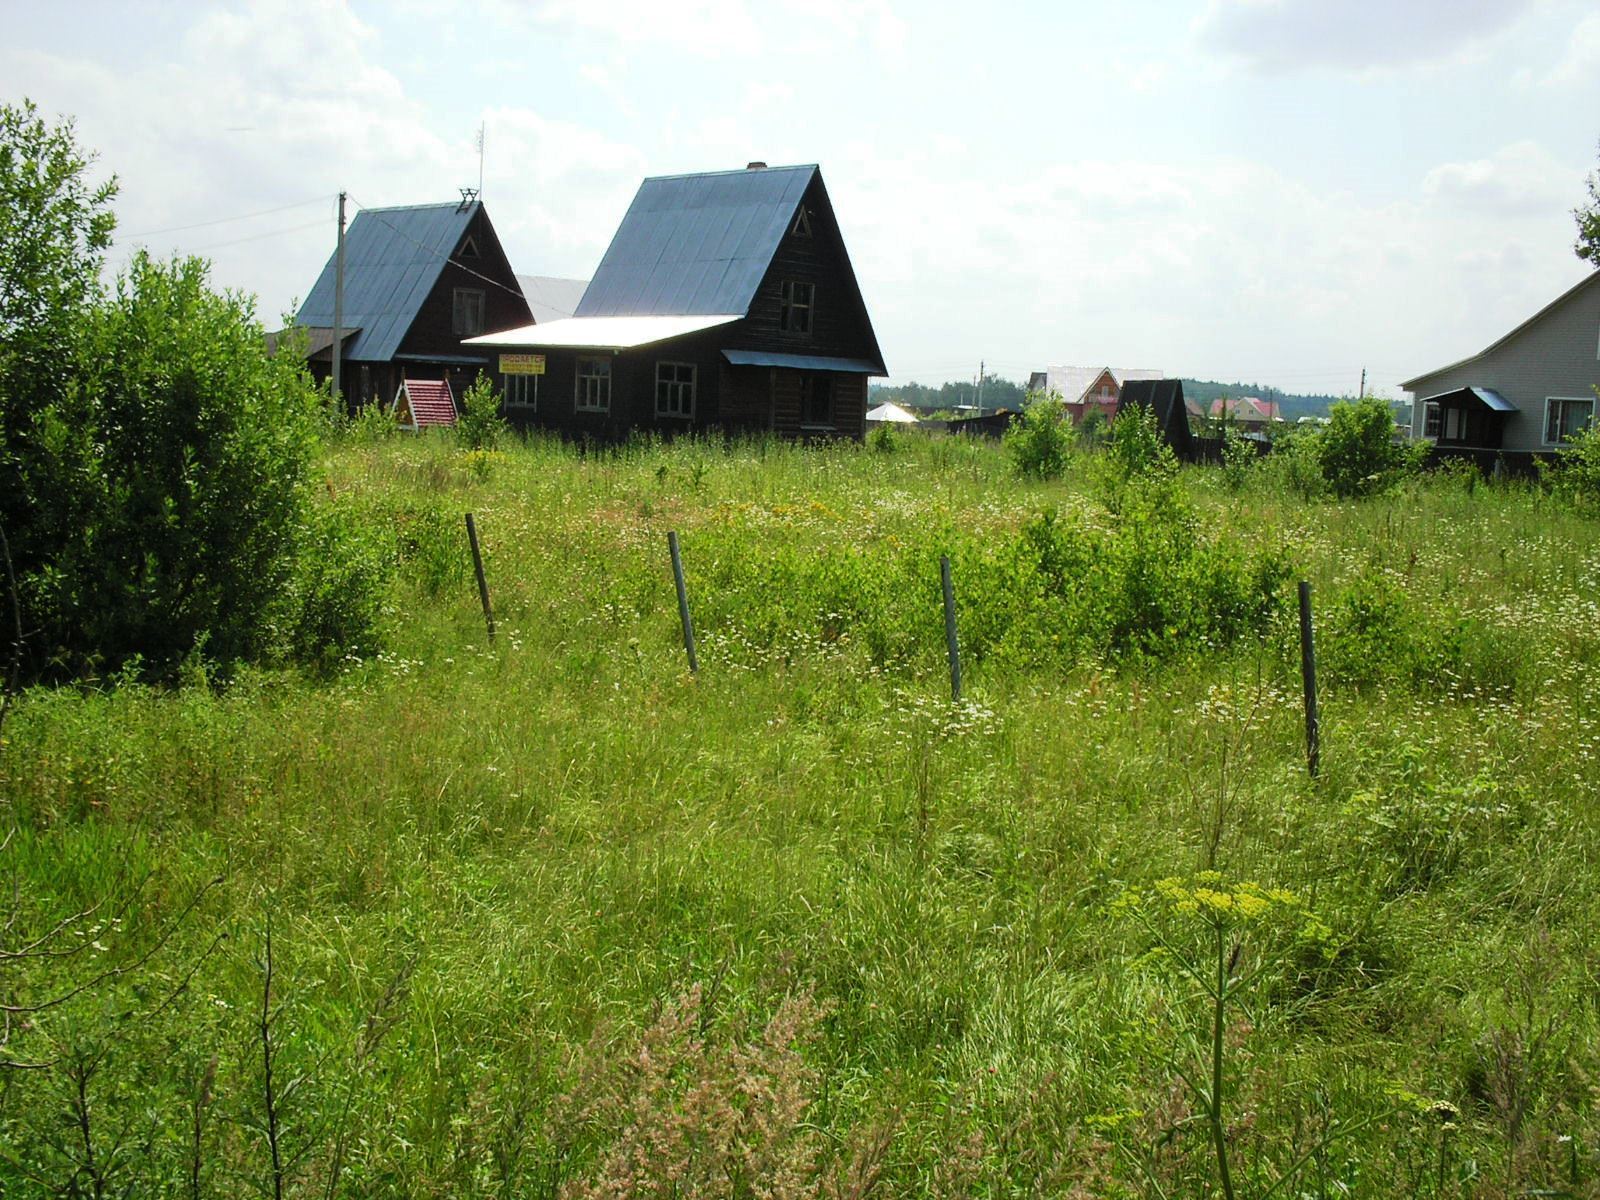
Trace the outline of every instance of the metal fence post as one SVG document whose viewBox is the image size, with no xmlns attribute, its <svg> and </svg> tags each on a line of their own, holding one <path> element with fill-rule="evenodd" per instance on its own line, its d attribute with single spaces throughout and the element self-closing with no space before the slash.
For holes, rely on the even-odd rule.
<svg viewBox="0 0 1600 1200">
<path fill-rule="evenodd" d="M 694 632 L 691 618 L 677 532 L 673 531 L 668 533 L 668 542 L 676 590 L 685 649 L 690 671 L 697 672 L 698 666 Z"/>
<path fill-rule="evenodd" d="M 961 671 L 957 631 L 956 610 L 951 565 L 948 555 L 942 555 L 941 560 L 941 579 L 943 595 L 945 625 L 951 684 L 952 702 L 961 701 Z"/>
<path fill-rule="evenodd" d="M 491 644 L 495 641 L 495 626 L 481 552 L 473 514 L 469 512 L 464 515 L 474 566 L 478 590 L 486 624 L 488 638 Z"/>
<path fill-rule="evenodd" d="M 1300 636 L 1308 769 L 1313 779 L 1318 775 L 1320 767 L 1320 725 L 1318 707 L 1315 654 L 1311 607 L 1311 590 L 1308 581 L 1300 581 L 1298 587 Z"/>
</svg>

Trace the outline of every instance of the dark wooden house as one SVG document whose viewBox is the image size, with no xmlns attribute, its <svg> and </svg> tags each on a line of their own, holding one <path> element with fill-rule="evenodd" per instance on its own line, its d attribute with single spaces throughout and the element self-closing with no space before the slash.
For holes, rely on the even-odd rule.
<svg viewBox="0 0 1600 1200">
<path fill-rule="evenodd" d="M 458 398 L 480 371 L 491 372 L 495 364 L 490 351 L 463 348 L 462 338 L 528 324 L 533 318 L 483 204 L 475 200 L 453 203 L 360 210 L 345 233 L 342 388 L 351 409 L 373 401 L 391 404 L 405 378 L 447 382 Z M 319 381 L 330 376 L 336 262 L 331 256 L 295 319 L 308 332 L 308 363 Z"/>
<path fill-rule="evenodd" d="M 814 165 L 769 168 L 754 163 L 744 170 L 645 179 L 572 317 L 463 341 L 467 352 L 500 354 L 506 413 L 514 421 L 607 440 L 635 430 L 769 432 L 787 436 L 864 436 L 868 378 L 887 374 L 819 169 Z"/>
</svg>

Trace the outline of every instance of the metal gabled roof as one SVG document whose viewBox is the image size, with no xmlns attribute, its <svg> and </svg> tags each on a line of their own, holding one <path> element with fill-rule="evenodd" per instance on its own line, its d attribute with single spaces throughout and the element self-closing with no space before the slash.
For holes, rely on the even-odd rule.
<svg viewBox="0 0 1600 1200">
<path fill-rule="evenodd" d="M 516 278 L 535 322 L 539 323 L 572 317 L 588 285 L 587 280 L 517 274 Z"/>
<path fill-rule="evenodd" d="M 360 210 L 346 232 L 343 326 L 361 328 L 360 336 L 350 343 L 346 358 L 359 361 L 390 361 L 481 205 L 475 202 L 465 206 L 455 203 Z M 332 326 L 335 280 L 335 258 L 331 256 L 296 317 L 296 324 L 320 327 Z"/>
<path fill-rule="evenodd" d="M 576 310 L 575 317 L 748 314 L 750 304 L 818 167 L 806 165 L 648 178 L 642 184 Z"/>
<path fill-rule="evenodd" d="M 721 354 L 733 366 L 765 366 L 799 370 L 876 375 L 885 374 L 881 364 L 870 360 L 832 356 L 822 356 L 777 352 L 724 349 Z"/>
</svg>

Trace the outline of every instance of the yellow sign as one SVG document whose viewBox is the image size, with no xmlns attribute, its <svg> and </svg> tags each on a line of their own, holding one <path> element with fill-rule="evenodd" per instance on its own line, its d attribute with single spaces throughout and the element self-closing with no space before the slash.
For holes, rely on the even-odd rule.
<svg viewBox="0 0 1600 1200">
<path fill-rule="evenodd" d="M 506 375 L 543 375 L 545 371 L 545 356 L 541 354 L 500 354 L 499 359 L 500 373 Z"/>
</svg>

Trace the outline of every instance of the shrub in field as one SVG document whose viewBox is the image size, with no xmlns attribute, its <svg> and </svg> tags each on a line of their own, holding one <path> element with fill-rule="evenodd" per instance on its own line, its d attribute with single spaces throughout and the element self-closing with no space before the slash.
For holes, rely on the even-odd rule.
<svg viewBox="0 0 1600 1200">
<path fill-rule="evenodd" d="M 1313 434 L 1316 456 L 1322 477 L 1334 494 L 1341 498 L 1365 496 L 1384 490 L 1416 466 L 1416 453 L 1396 441 L 1393 415 L 1388 403 L 1375 397 L 1367 397 L 1356 401 L 1338 401 L 1330 409 L 1329 423 Z"/>
<path fill-rule="evenodd" d="M 1059 396 L 1035 398 L 1004 433 L 1003 445 L 1018 472 L 1026 477 L 1041 479 L 1056 479 L 1065 472 L 1075 440 L 1075 432 Z"/>
<path fill-rule="evenodd" d="M 1221 458 L 1222 474 L 1225 486 L 1229 492 L 1236 493 L 1242 491 L 1257 461 L 1258 456 L 1253 445 L 1235 430 L 1230 428 L 1224 431 Z"/>
<path fill-rule="evenodd" d="M 1134 405 L 1119 415 L 1112 425 L 1105 453 L 1097 460 L 1096 483 L 1102 500 L 1111 512 L 1119 512 L 1128 488 L 1137 481 L 1152 483 L 1171 482 L 1177 474 L 1178 464 L 1175 454 L 1162 435 L 1153 408 L 1143 405 Z M 1165 490 L 1175 495 L 1176 489 L 1169 485 Z"/>
<path fill-rule="evenodd" d="M 77 476 L 78 502 L 89 508 L 84 526 L 61 541 L 35 579 L 32 597 L 50 648 L 68 662 L 95 661 L 114 668 L 138 654 L 151 674 L 165 674 L 196 649 L 223 664 L 272 652 L 272 617 L 293 576 L 296 532 L 304 510 L 317 418 L 318 395 L 293 363 L 268 357 L 248 301 L 209 290 L 206 265 L 199 259 L 163 263 L 138 254 L 112 301 L 88 314 L 85 361 L 74 392 L 72 420 L 97 440 L 99 458 Z"/>
<path fill-rule="evenodd" d="M 382 648 L 382 614 L 392 575 L 392 554 L 374 533 L 374 528 L 338 506 L 310 506 L 299 533 L 292 590 L 293 607 L 288 634 L 291 658 L 327 672 L 348 655 L 367 657 Z"/>
<path fill-rule="evenodd" d="M 501 415 L 500 398 L 488 376 L 481 372 L 461 397 L 461 411 L 456 424 L 457 437 L 463 447 L 470 450 L 492 450 L 502 439 L 510 434 L 511 428 Z"/>
<path fill-rule="evenodd" d="M 877 424 L 867 438 L 867 443 L 870 449 L 876 453 L 885 454 L 893 453 L 900 448 L 900 439 L 889 422 L 882 422 Z"/>
<path fill-rule="evenodd" d="M 1600 512 L 1600 426 L 1592 424 L 1572 437 L 1550 464 L 1540 459 L 1541 477 L 1552 492 L 1580 509 L 1589 512 Z"/>
</svg>

